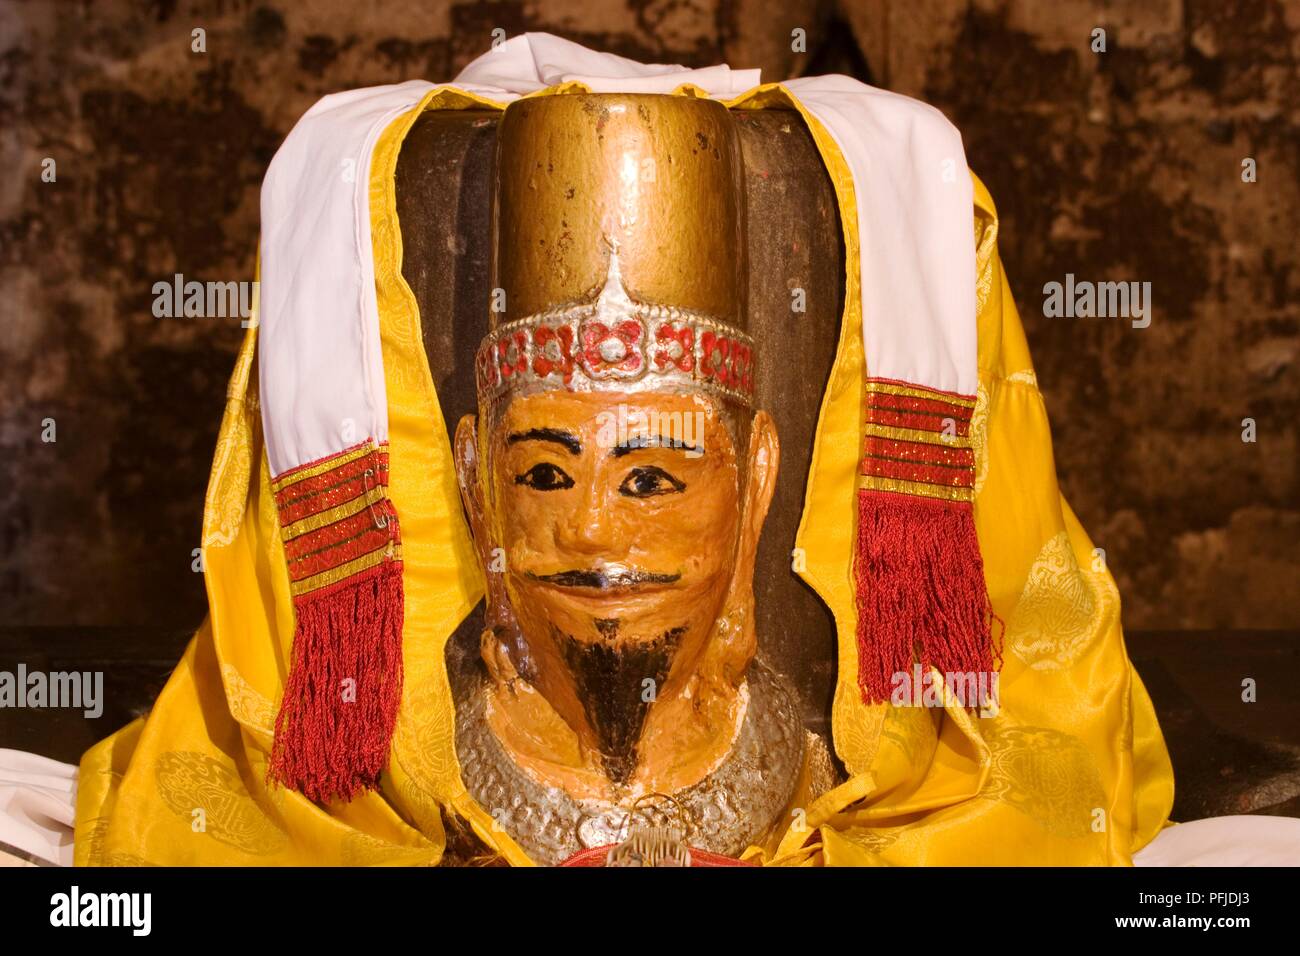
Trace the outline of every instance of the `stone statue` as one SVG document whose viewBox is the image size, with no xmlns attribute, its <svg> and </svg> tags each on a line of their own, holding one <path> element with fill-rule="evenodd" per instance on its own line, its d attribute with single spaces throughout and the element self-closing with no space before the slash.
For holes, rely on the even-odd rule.
<svg viewBox="0 0 1300 956">
<path fill-rule="evenodd" d="M 759 539 L 775 486 L 780 453 L 773 419 L 753 406 L 753 363 L 765 359 L 746 333 L 744 220 L 736 139 L 726 109 L 711 100 L 643 95 L 569 95 L 538 98 L 508 110 L 500 127 L 493 327 L 477 353 L 479 414 L 459 421 L 454 451 L 465 506 L 489 588 L 481 651 L 489 676 L 468 706 L 458 707 L 457 748 L 469 790 L 532 854 L 554 863 L 582 848 L 617 843 L 629 834 L 630 803 L 651 794 L 632 822 L 659 823 L 664 813 L 691 832 L 692 846 L 736 856 L 775 821 L 792 795 L 806 746 L 798 707 L 781 677 L 753 662 L 756 646 L 752 580 Z"/>
</svg>

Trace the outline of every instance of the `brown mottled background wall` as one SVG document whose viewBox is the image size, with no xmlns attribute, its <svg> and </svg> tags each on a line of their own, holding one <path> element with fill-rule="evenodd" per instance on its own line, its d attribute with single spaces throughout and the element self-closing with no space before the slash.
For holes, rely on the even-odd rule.
<svg viewBox="0 0 1300 956">
<path fill-rule="evenodd" d="M 1300 623 L 1296 417 L 1300 308 L 1295 222 L 1300 211 L 1300 2 L 1277 0 L 918 0 L 827 3 L 813 0 L 639 0 L 463 3 L 444 0 L 81 3 L 0 2 L 0 606 L 6 624 L 193 626 L 205 611 L 201 576 L 191 572 L 207 469 L 240 330 L 238 319 L 155 319 L 151 286 L 177 272 L 202 281 L 250 278 L 257 234 L 259 181 L 278 143 L 299 115 L 325 92 L 412 78 L 447 79 L 490 44 L 493 31 L 545 30 L 641 60 L 762 66 L 765 78 L 840 71 L 934 103 L 964 131 L 970 162 L 989 186 L 1002 211 L 1002 245 L 1052 417 L 1062 487 L 1119 577 L 1128 627 L 1294 627 Z M 1152 282 L 1155 317 L 1145 330 L 1116 319 L 1044 319 L 1042 286 L 1069 273 L 1081 279 Z M 1257 421 L 1258 442 L 1241 442 L 1244 417 Z M 191 52 L 191 30 L 206 29 L 206 53 Z M 1241 182 L 1242 160 L 1256 160 L 1258 182 Z M 1090 50 L 1090 32 L 1106 29 L 1106 53 Z M 806 30 L 807 53 L 791 52 L 793 29 Z M 56 161 L 57 182 L 42 182 L 43 159 Z M 54 419 L 57 442 L 42 442 L 43 420 Z"/>
</svg>

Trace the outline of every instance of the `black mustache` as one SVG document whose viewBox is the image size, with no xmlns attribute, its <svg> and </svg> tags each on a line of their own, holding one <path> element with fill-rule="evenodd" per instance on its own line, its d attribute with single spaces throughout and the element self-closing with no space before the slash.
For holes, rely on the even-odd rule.
<svg viewBox="0 0 1300 956">
<path fill-rule="evenodd" d="M 671 574 L 634 570 L 570 570 L 546 575 L 540 575 L 529 572 L 528 577 L 541 582 L 563 587 L 607 589 L 644 584 L 671 584 L 680 580 L 680 573 Z"/>
</svg>

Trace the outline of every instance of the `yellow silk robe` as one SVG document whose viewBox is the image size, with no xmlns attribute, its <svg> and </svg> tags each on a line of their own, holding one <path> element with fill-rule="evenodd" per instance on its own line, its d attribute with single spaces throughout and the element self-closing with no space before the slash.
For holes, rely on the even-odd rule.
<svg viewBox="0 0 1300 956">
<path fill-rule="evenodd" d="M 851 777 L 815 800 L 800 792 L 764 843 L 746 851 L 746 859 L 771 865 L 1124 864 L 1165 825 L 1174 795 L 1171 768 L 1150 700 L 1125 651 L 1115 585 L 1057 488 L 1046 412 L 997 248 L 998 219 L 991 197 L 976 179 L 973 218 L 978 270 L 979 392 L 971 430 L 976 457 L 975 517 L 993 609 L 1005 624 L 999 712 L 987 718 L 953 704 L 938 708 L 865 705 L 858 691 L 852 561 L 858 468 L 863 437 L 864 377 L 854 184 L 836 145 L 816 119 L 804 113 L 835 184 L 845 236 L 847 293 L 838 352 L 823 402 L 798 544 L 807 554 L 805 578 L 833 611 L 838 631 L 838 682 L 832 710 L 833 746 Z M 500 104 L 443 88 L 391 124 L 375 149 L 370 184 L 372 232 L 389 412 L 391 499 L 402 519 L 405 604 L 403 698 L 382 789 L 325 808 L 265 781 L 275 716 L 287 673 L 295 619 L 262 439 L 255 374 L 256 327 L 248 331 L 231 381 L 205 505 L 203 541 L 210 612 L 149 714 L 96 745 L 82 757 L 74 847 L 77 865 L 438 864 L 445 849 L 443 814 L 464 820 L 498 857 L 518 866 L 533 862 L 465 791 L 454 750 L 454 709 L 444 663 L 445 642 L 482 595 L 482 581 L 463 522 L 447 433 L 425 356 L 416 301 L 401 275 L 401 236 L 396 217 L 393 176 L 402 140 L 421 109 L 499 108 Z M 778 83 L 739 96 L 732 108 L 800 107 Z"/>
</svg>

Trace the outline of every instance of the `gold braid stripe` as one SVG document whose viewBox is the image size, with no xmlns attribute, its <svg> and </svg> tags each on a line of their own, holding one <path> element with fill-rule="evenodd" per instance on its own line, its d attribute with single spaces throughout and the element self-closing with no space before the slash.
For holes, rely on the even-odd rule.
<svg viewBox="0 0 1300 956">
<path fill-rule="evenodd" d="M 296 597 L 330 585 L 374 567 L 390 557 L 390 547 L 385 545 L 345 564 L 291 584 L 291 595 Z M 399 545 L 393 544 L 391 548 L 391 558 L 396 561 L 401 561 L 401 550 Z"/>
<path fill-rule="evenodd" d="M 896 441 L 891 439 L 874 437 L 863 459 L 889 460 L 922 465 L 942 465 L 960 468 L 974 468 L 971 450 L 933 444 L 922 445 L 919 450 L 913 443 Z"/>
<path fill-rule="evenodd" d="M 384 450 L 384 446 L 364 445 L 350 451 L 325 460 L 309 467 L 304 468 L 289 475 L 272 481 L 273 492 L 277 494 L 296 483 L 314 477 L 343 466 L 372 453 Z"/>
<path fill-rule="evenodd" d="M 330 485 L 313 490 L 289 499 L 278 505 L 281 510 L 290 508 L 318 497 L 332 493 L 343 487 L 360 480 L 364 482 L 367 478 L 364 474 L 358 473 L 350 477 L 343 478 Z M 387 483 L 376 476 L 387 474 L 389 470 L 387 464 L 381 463 L 373 469 L 375 475 L 371 476 L 379 487 L 385 487 Z"/>
<path fill-rule="evenodd" d="M 962 424 L 969 424 L 970 413 L 961 406 L 953 406 L 947 411 L 935 411 L 917 408 L 911 408 L 904 405 L 891 405 L 883 404 L 879 401 L 871 401 L 867 408 L 869 414 L 873 412 L 881 412 L 899 415 L 910 415 L 937 418 L 941 420 L 951 419 Z"/>
<path fill-rule="evenodd" d="M 891 426 L 868 422 L 865 426 L 866 436 L 933 445 L 946 448 L 972 448 L 970 437 L 946 436 L 941 433 Z"/>
<path fill-rule="evenodd" d="M 865 384 L 865 388 L 869 392 L 914 398 L 947 403 L 957 407 L 974 409 L 976 402 L 974 397 L 968 398 L 916 387 L 897 385 L 890 383 L 869 380 Z"/>
<path fill-rule="evenodd" d="M 375 532 L 383 532 L 382 528 L 376 527 L 372 522 L 369 526 L 349 536 L 330 541 L 310 551 L 305 552 L 287 560 L 292 574 L 292 566 L 308 559 L 351 543 L 358 541 Z"/>
<path fill-rule="evenodd" d="M 286 544 L 303 535 L 317 530 L 359 513 L 362 509 L 382 502 L 386 496 L 382 487 L 373 487 L 350 501 L 328 510 L 305 517 L 282 529 L 282 539 Z"/>
<path fill-rule="evenodd" d="M 921 496 L 952 501 L 969 502 L 974 500 L 973 489 L 924 483 L 867 475 L 859 476 L 859 488 L 866 490 L 884 491 L 916 496 Z"/>
<path fill-rule="evenodd" d="M 973 470 L 973 465 L 968 462 L 957 462 L 931 461 L 891 456 L 883 454 L 878 451 L 874 451 L 865 456 L 868 460 L 890 462 L 917 467 L 951 469 L 949 470 L 968 472 Z"/>
</svg>

